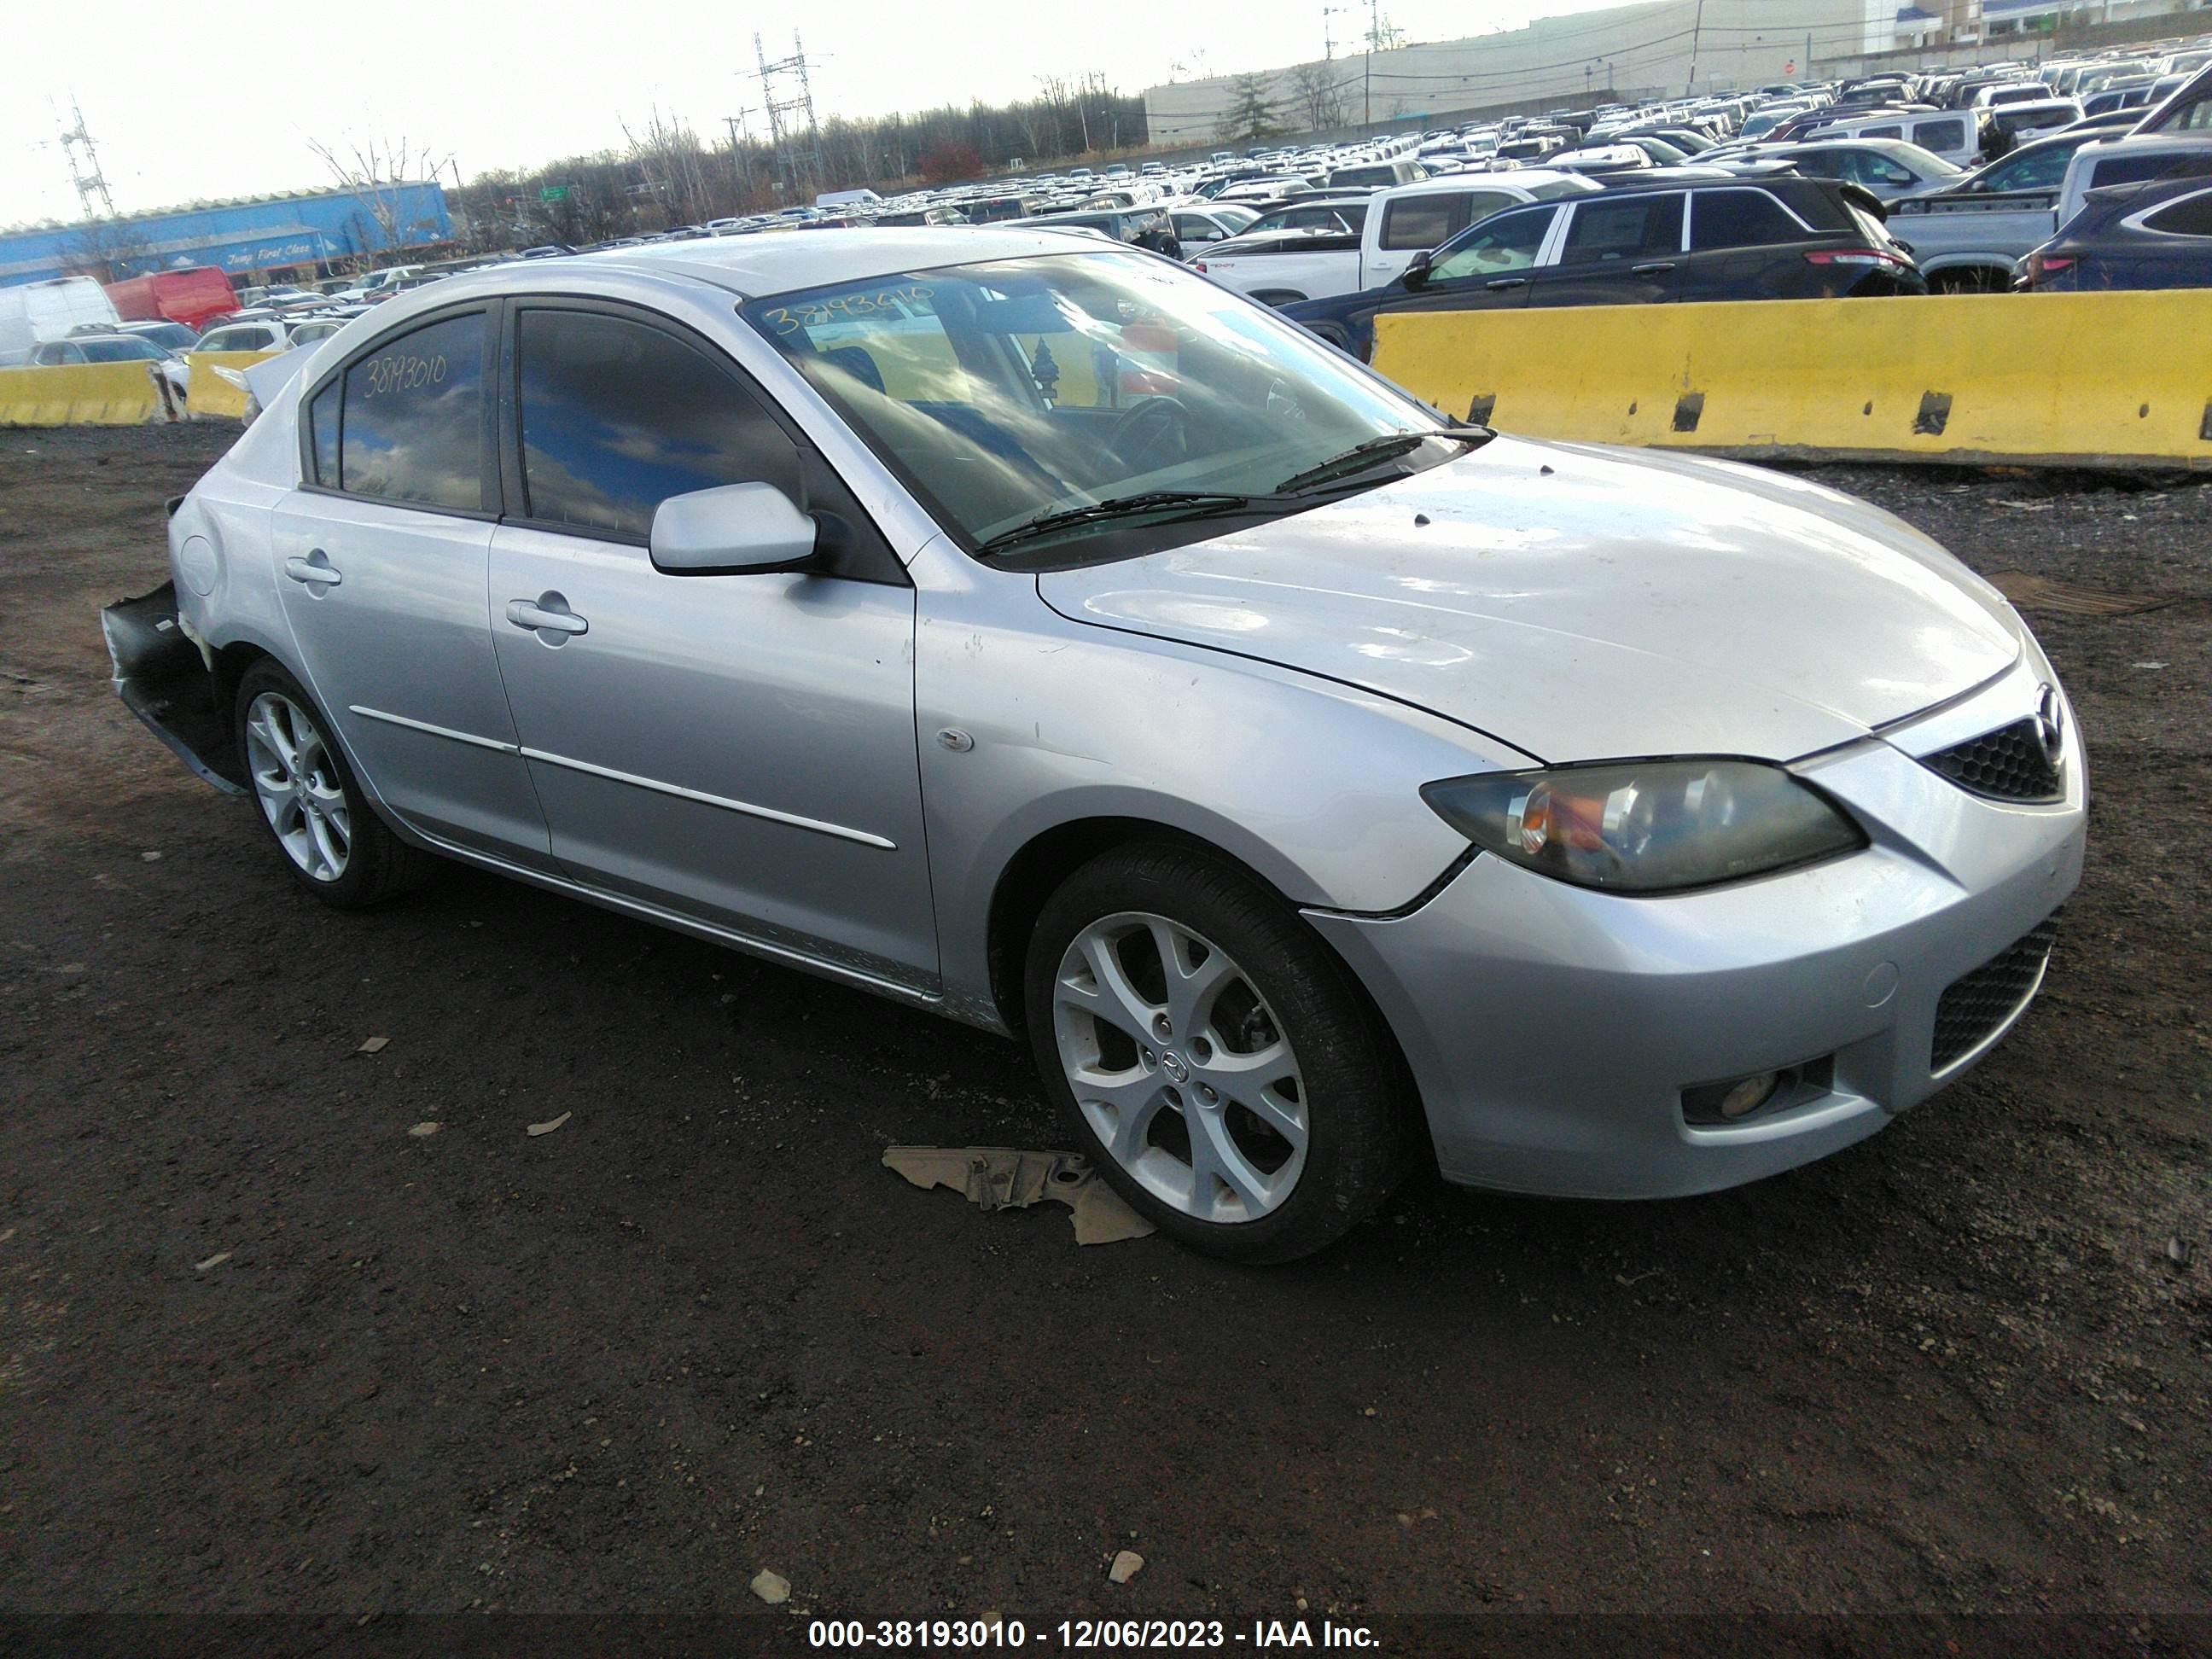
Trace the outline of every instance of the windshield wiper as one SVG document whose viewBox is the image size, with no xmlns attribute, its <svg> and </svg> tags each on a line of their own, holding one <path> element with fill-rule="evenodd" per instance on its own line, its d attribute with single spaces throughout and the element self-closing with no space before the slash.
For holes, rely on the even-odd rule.
<svg viewBox="0 0 2212 1659">
<path fill-rule="evenodd" d="M 1267 497 L 1218 492 L 1154 490 L 1114 497 L 1081 507 L 1048 513 L 1020 523 L 980 543 L 977 551 L 988 554 L 1066 528 L 1160 511 L 1178 511 L 1188 515 L 1246 510 L 1264 511 L 1273 505 Z"/>
<path fill-rule="evenodd" d="M 1496 435 L 1487 428 L 1455 426 L 1422 432 L 1403 432 L 1382 434 L 1358 444 L 1279 482 L 1275 487 L 1276 495 L 1292 494 L 1365 469 L 1369 466 L 1406 454 L 1431 439 L 1443 439 L 1478 447 Z"/>
</svg>

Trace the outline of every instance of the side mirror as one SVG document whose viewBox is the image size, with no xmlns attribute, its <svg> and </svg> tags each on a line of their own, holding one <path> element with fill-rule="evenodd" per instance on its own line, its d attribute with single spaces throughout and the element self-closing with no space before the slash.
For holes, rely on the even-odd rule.
<svg viewBox="0 0 2212 1659">
<path fill-rule="evenodd" d="M 1428 280 L 1432 258 L 1431 252 L 1425 251 L 1416 254 L 1399 279 L 1399 285 L 1409 291 L 1421 288 Z"/>
<path fill-rule="evenodd" d="M 798 570 L 807 566 L 815 556 L 817 525 L 774 484 L 747 482 L 693 492 L 665 499 L 655 511 L 648 538 L 648 552 L 655 568 L 672 574 L 736 574 Z"/>
</svg>

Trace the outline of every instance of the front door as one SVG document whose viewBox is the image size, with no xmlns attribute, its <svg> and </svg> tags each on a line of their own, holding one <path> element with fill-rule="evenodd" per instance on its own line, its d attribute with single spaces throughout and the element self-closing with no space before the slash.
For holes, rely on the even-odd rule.
<svg viewBox="0 0 2212 1659">
<path fill-rule="evenodd" d="M 923 836 L 913 692 L 914 590 L 823 462 L 769 415 L 757 392 L 714 347 L 647 313 L 617 307 L 519 301 L 513 313 L 514 404 L 507 423 L 508 518 L 492 536 L 490 598 L 498 661 L 558 861 L 580 881 L 869 975 L 925 990 L 937 980 L 936 940 Z M 837 556 L 822 574 L 669 574 L 654 568 L 646 544 L 654 507 L 667 496 L 738 482 L 769 482 L 814 515 Z"/>
<path fill-rule="evenodd" d="M 494 653 L 486 597 L 493 518 L 484 493 L 487 311 L 447 315 L 382 343 L 315 390 L 305 410 L 310 430 L 305 485 L 277 500 L 271 514 L 276 584 L 296 647 L 292 659 L 371 787 L 399 816 L 429 836 L 543 869 L 550 867 L 547 831 L 524 763 Z"/>
</svg>

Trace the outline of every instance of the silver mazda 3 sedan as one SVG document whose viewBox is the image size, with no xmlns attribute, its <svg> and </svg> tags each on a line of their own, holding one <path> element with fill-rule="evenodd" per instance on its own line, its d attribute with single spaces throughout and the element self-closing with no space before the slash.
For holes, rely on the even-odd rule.
<svg viewBox="0 0 2212 1659">
<path fill-rule="evenodd" d="M 1514 440 L 1451 422 L 1267 312 L 1160 258 L 1052 234 L 974 228 L 765 236 L 511 265 L 400 296 L 321 343 L 252 371 L 259 417 L 172 514 L 172 586 L 106 613 L 121 694 L 204 777 L 252 798 L 293 877 L 339 908 L 402 891 L 442 854 L 1025 1039 L 1073 1133 L 1132 1203 L 1179 1240 L 1250 1261 L 1310 1252 L 1371 1211 L 1424 1142 L 1450 1180 L 1515 1191 L 1626 1198 L 1698 1193 L 1785 1170 L 1868 1136 L 1975 1063 L 2033 998 L 2082 856 L 2087 785 L 2075 720 L 2038 644 L 2001 595 L 1893 516 L 1805 482 L 1702 459 Z"/>
</svg>

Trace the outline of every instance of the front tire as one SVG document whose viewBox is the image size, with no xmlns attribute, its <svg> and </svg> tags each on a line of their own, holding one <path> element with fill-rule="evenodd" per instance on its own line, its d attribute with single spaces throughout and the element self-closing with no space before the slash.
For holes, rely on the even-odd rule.
<svg viewBox="0 0 2212 1659">
<path fill-rule="evenodd" d="M 1320 1250 L 1376 1208 L 1401 1173 L 1410 1087 L 1394 1046 L 1349 972 L 1278 897 L 1226 862 L 1176 844 L 1154 843 L 1114 850 L 1075 872 L 1047 902 L 1030 939 L 1024 980 L 1027 1022 L 1039 1073 L 1084 1150 L 1120 1194 L 1163 1232 L 1206 1253 L 1248 1262 L 1284 1261 Z"/>
<path fill-rule="evenodd" d="M 435 869 L 434 858 L 400 842 L 374 813 L 332 737 L 325 717 L 295 678 L 273 661 L 264 659 L 242 676 L 234 704 L 235 736 L 262 821 L 293 878 L 322 901 L 341 909 L 372 906 L 420 885 Z"/>
</svg>

